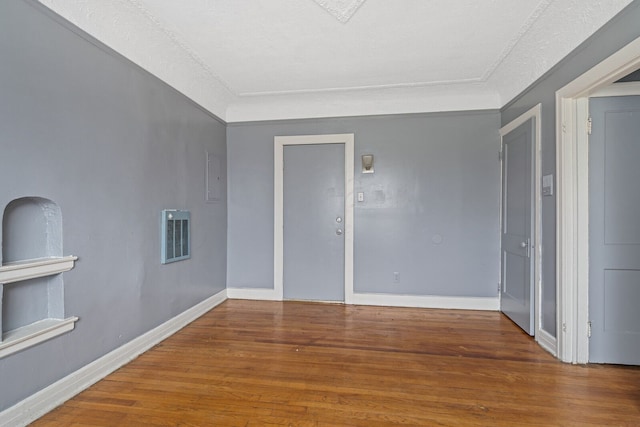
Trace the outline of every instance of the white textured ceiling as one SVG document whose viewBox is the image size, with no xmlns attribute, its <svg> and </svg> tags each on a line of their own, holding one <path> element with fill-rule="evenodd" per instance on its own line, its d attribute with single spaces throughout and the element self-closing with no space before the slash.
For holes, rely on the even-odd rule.
<svg viewBox="0 0 640 427">
<path fill-rule="evenodd" d="M 632 0 L 313 0 L 39 0 L 45 5 L 229 122 L 255 120 L 499 108 L 539 77 Z"/>
</svg>

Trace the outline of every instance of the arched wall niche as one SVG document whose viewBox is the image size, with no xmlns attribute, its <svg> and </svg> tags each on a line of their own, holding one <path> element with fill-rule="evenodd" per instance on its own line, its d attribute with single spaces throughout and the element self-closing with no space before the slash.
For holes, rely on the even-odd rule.
<svg viewBox="0 0 640 427">
<path fill-rule="evenodd" d="M 32 196 L 15 199 L 6 205 L 2 215 L 0 273 L 0 358 L 24 349 L 73 329 L 78 317 L 64 318 L 64 290 L 62 273 L 73 268 L 77 256 L 63 256 L 62 238 L 63 234 L 62 214 L 58 205 L 50 199 Z"/>
<path fill-rule="evenodd" d="M 51 200 L 40 197 L 24 197 L 11 201 L 5 208 L 2 221 L 2 263 L 41 258 L 58 257 L 63 256 L 62 245 L 62 216 L 61 211 L 57 204 Z"/>
</svg>

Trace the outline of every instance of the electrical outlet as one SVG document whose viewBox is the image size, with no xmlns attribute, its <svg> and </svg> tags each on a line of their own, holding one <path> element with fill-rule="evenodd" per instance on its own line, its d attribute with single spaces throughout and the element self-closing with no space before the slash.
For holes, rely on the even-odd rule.
<svg viewBox="0 0 640 427">
<path fill-rule="evenodd" d="M 394 272 L 393 275 L 393 282 L 395 283 L 399 283 L 400 281 L 399 272 Z"/>
</svg>

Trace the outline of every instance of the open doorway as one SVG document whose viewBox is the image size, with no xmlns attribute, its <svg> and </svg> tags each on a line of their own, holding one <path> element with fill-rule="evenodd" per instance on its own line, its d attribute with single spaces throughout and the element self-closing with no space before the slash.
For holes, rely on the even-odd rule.
<svg viewBox="0 0 640 427">
<path fill-rule="evenodd" d="M 640 68 L 640 37 L 556 92 L 556 169 L 558 184 L 557 233 L 557 257 L 558 323 L 564 332 L 558 336 L 559 357 L 565 362 L 580 363 L 589 363 L 589 336 L 590 332 L 589 303 L 589 129 L 589 97 L 622 78 L 631 74 Z"/>
</svg>

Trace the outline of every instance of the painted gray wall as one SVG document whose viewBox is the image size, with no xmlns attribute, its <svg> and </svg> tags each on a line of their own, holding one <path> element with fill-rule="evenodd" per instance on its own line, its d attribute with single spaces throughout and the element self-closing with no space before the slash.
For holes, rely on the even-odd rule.
<svg viewBox="0 0 640 427">
<path fill-rule="evenodd" d="M 640 36 L 640 1 L 636 0 L 540 79 L 501 110 L 501 121 L 503 126 L 538 103 L 542 103 L 542 116 L 541 120 L 542 130 L 542 175 L 555 174 L 555 113 L 555 92 L 627 44 Z M 543 290 L 542 313 L 543 329 L 556 336 L 556 288 L 555 241 L 556 201 L 554 196 L 542 198 L 542 284 Z"/>
<path fill-rule="evenodd" d="M 61 208 L 63 227 L 63 252 L 81 257 L 72 271 L 64 273 L 65 315 L 81 317 L 74 331 L 0 360 L 0 411 L 6 408 L 169 319 L 226 287 L 226 193 L 219 203 L 205 204 L 205 152 L 210 151 L 226 159 L 226 133 L 224 124 L 152 76 L 54 16 L 34 1 L 0 1 L 0 202 L 0 212 L 13 200 L 27 195 L 52 199 Z M 165 208 L 190 209 L 192 221 L 192 258 L 185 261 L 160 266 L 160 211 Z M 226 180 L 226 168 L 222 164 L 222 178 Z"/>
<path fill-rule="evenodd" d="M 490 111 L 286 121 L 262 123 L 230 124 L 227 131 L 229 176 L 228 269 L 228 287 L 273 288 L 273 148 L 275 135 L 355 133 L 355 192 L 365 192 L 365 202 L 355 204 L 354 288 L 356 292 L 369 292 L 397 294 L 484 297 L 497 297 L 499 265 L 499 213 L 500 167 L 497 156 L 499 148 L 499 112 Z M 375 174 L 361 174 L 361 154 L 375 154 Z M 393 274 L 400 272 L 400 283 L 393 283 Z"/>
</svg>

